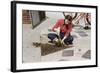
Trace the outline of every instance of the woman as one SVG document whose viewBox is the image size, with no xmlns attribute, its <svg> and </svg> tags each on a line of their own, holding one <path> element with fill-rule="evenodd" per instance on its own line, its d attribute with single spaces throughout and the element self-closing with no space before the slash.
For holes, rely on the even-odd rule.
<svg viewBox="0 0 100 73">
<path fill-rule="evenodd" d="M 58 20 L 58 21 L 54 26 L 52 29 L 52 31 L 57 32 L 59 34 L 49 33 L 48 36 L 49 40 L 50 38 L 50 42 L 53 42 L 55 38 L 60 39 L 61 39 L 61 43 L 63 43 L 67 45 L 72 44 L 73 44 L 73 37 L 71 36 L 72 26 L 73 26 L 72 23 L 72 17 L 69 15 L 65 16 L 65 19 L 62 19 Z"/>
</svg>

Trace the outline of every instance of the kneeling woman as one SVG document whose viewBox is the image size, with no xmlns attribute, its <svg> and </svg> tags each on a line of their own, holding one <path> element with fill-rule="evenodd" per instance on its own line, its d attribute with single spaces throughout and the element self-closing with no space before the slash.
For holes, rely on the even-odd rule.
<svg viewBox="0 0 100 73">
<path fill-rule="evenodd" d="M 58 20 L 58 21 L 54 26 L 52 29 L 52 31 L 56 32 L 59 34 L 49 33 L 48 36 L 49 40 L 50 38 L 50 42 L 53 42 L 55 38 L 59 39 L 60 38 L 61 39 L 61 43 L 63 43 L 67 45 L 73 44 L 73 37 L 71 35 L 72 28 L 73 26 L 72 21 L 72 17 L 70 15 L 66 15 L 65 18 L 66 19 L 62 19 Z"/>
</svg>

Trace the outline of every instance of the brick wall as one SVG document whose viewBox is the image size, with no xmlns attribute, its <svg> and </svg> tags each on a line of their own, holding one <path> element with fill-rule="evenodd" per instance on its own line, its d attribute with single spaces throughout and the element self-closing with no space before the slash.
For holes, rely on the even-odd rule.
<svg viewBox="0 0 100 73">
<path fill-rule="evenodd" d="M 30 10 L 22 10 L 22 23 L 25 24 L 31 24 L 32 22 L 31 21 L 31 17 L 29 11 Z"/>
</svg>

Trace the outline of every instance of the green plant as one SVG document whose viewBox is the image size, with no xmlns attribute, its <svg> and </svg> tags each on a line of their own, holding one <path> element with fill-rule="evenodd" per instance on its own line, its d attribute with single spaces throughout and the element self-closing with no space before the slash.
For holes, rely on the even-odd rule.
<svg viewBox="0 0 100 73">
<path fill-rule="evenodd" d="M 60 39 L 57 39 L 59 40 L 55 43 L 57 47 L 61 47 L 65 45 L 62 43 Z"/>
</svg>

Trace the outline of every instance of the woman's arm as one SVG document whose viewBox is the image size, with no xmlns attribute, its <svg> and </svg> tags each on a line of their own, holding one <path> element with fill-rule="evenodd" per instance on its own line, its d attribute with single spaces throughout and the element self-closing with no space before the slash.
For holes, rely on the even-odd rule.
<svg viewBox="0 0 100 73">
<path fill-rule="evenodd" d="M 68 27 L 66 32 L 62 40 L 62 42 L 66 39 L 71 32 L 72 30 L 72 25 L 71 23 Z"/>
<path fill-rule="evenodd" d="M 58 20 L 56 24 L 53 26 L 52 31 L 56 31 L 57 28 L 60 27 L 61 23 L 62 25 L 61 20 Z"/>
</svg>

